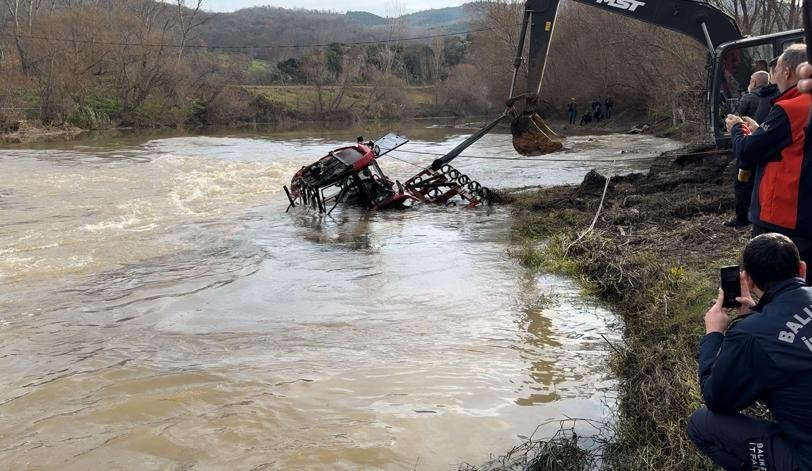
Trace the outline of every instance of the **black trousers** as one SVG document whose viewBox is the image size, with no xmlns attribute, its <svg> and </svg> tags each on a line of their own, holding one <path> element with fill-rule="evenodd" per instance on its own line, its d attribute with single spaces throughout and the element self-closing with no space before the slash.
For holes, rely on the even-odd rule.
<svg viewBox="0 0 812 471">
<path fill-rule="evenodd" d="M 714 413 L 703 407 L 695 412 L 690 418 L 688 424 L 688 435 L 701 452 L 727 471 L 754 470 L 781 471 L 793 471 L 799 469 L 791 453 L 791 447 L 775 423 L 739 414 L 727 415 Z"/>
<path fill-rule="evenodd" d="M 741 182 L 736 177 L 734 184 L 735 213 L 737 221 L 744 222 L 748 221 L 748 217 L 754 185 L 753 180 L 755 180 L 751 177 L 748 182 Z"/>
<path fill-rule="evenodd" d="M 812 285 L 812 274 L 810 268 L 812 265 L 812 238 L 795 236 L 786 234 L 795 244 L 799 251 L 801 260 L 807 263 L 807 275 L 806 280 L 808 285 Z M 754 224 L 752 230 L 753 237 L 762 234 L 772 232 L 779 232 Z"/>
</svg>

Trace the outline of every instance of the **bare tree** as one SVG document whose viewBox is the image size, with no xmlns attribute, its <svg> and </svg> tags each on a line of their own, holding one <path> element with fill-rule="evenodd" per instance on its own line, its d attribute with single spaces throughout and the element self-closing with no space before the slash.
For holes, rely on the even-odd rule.
<svg viewBox="0 0 812 471">
<path fill-rule="evenodd" d="M 475 28 L 484 30 L 475 35 L 473 39 L 471 60 L 477 65 L 483 79 L 489 84 L 487 97 L 494 106 L 504 101 L 508 94 L 513 60 L 518 45 L 519 27 L 523 12 L 523 4 L 516 0 L 500 0 L 493 2 L 474 3 L 477 20 L 474 24 Z M 524 59 L 521 72 L 526 75 L 526 61 Z"/>
<path fill-rule="evenodd" d="M 315 101 L 313 105 L 314 112 L 318 114 L 323 118 L 325 115 L 326 105 L 325 88 L 330 81 L 326 58 L 325 58 L 323 52 L 319 51 L 310 55 L 304 60 L 302 68 L 303 68 L 308 84 L 314 87 L 315 95 Z"/>
<path fill-rule="evenodd" d="M 735 20 L 744 34 L 764 34 L 798 28 L 802 25 L 800 12 L 801 0 L 711 0 L 712 4 L 731 15 Z"/>
<path fill-rule="evenodd" d="M 439 105 L 439 87 L 443 77 L 443 72 L 445 64 L 445 43 L 442 37 L 433 38 L 431 49 L 431 75 L 434 86 L 434 104 Z"/>
<path fill-rule="evenodd" d="M 14 36 L 15 44 L 23 71 L 26 75 L 30 75 L 32 71 L 31 64 L 22 41 L 22 35 L 26 34 L 30 36 L 33 30 L 34 18 L 41 4 L 41 0 L 2 0 L 5 5 L 5 10 L 13 23 L 14 27 Z"/>
<path fill-rule="evenodd" d="M 186 0 L 176 0 L 179 42 L 178 49 L 178 61 L 179 63 L 183 55 L 184 49 L 189 41 L 191 32 L 196 28 L 206 23 L 207 18 L 200 18 L 199 14 L 204 0 L 193 0 L 191 6 L 187 7 Z"/>
</svg>

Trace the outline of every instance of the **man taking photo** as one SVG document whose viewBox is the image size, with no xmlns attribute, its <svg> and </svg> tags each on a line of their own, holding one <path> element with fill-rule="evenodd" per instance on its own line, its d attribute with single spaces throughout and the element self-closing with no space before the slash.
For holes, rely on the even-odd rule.
<svg viewBox="0 0 812 471">
<path fill-rule="evenodd" d="M 797 248 L 788 237 L 774 232 L 754 237 L 743 250 L 740 287 L 742 296 L 735 299 L 740 303 L 737 319 L 731 323 L 729 315 L 722 306 L 724 295 L 720 288 L 716 302 L 705 315 L 706 334 L 700 342 L 699 363 L 700 388 L 705 405 L 691 416 L 688 425 L 688 434 L 700 451 L 726 470 L 767 470 L 771 471 L 812 470 L 812 289 L 805 284 L 806 264 L 800 260 Z M 757 401 L 763 401 L 776 421 L 767 421 L 739 413 Z M 758 304 L 754 304 L 751 292 L 760 298 Z"/>
</svg>

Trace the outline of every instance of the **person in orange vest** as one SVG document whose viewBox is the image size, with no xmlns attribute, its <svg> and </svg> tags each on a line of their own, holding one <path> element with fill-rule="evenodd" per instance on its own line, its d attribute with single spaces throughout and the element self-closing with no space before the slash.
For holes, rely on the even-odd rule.
<svg viewBox="0 0 812 471">
<path fill-rule="evenodd" d="M 778 59 L 772 79 L 781 93 L 774 101 L 774 105 L 761 125 L 752 119 L 728 115 L 725 124 L 731 133 L 734 156 L 739 160 L 739 166 L 755 168 L 754 186 L 750 208 L 750 219 L 753 224 L 753 236 L 774 231 L 790 237 L 798 248 L 802 260 L 812 264 L 812 151 L 806 137 L 812 100 L 809 94 L 801 92 L 797 86 L 799 79 L 798 68 L 806 59 L 806 45 L 796 44 L 786 49 Z"/>
</svg>

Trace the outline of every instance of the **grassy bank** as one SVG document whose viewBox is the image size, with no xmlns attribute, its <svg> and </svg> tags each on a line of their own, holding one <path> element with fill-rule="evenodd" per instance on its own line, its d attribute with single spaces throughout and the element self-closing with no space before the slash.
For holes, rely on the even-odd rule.
<svg viewBox="0 0 812 471">
<path fill-rule="evenodd" d="M 732 215 L 733 202 L 731 156 L 708 153 L 681 156 L 676 153 L 662 156 L 646 174 L 611 177 L 607 187 L 605 177 L 591 172 L 580 186 L 551 188 L 518 195 L 513 203 L 519 214 L 514 232 L 522 247 L 513 254 L 524 264 L 541 270 L 565 272 L 579 279 L 587 290 L 612 304 L 625 322 L 624 344 L 615 346 L 610 365 L 619 382 L 619 408 L 612 428 L 613 440 L 591 450 L 608 469 L 707 469 L 712 465 L 696 453 L 685 432 L 687 416 L 701 404 L 695 356 L 703 328 L 702 316 L 715 296 L 719 266 L 735 263 L 750 231 L 724 227 L 721 223 Z M 570 442 L 559 440 L 564 457 L 554 466 L 522 466 L 526 469 L 589 469 L 588 460 L 567 461 L 566 456 L 575 456 Z M 546 460 L 554 460 L 547 449 Z M 593 230 L 587 230 L 595 219 Z"/>
</svg>

